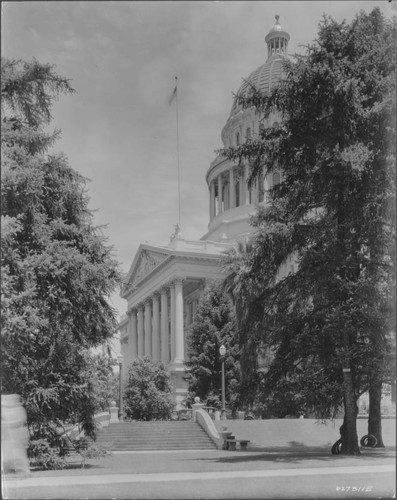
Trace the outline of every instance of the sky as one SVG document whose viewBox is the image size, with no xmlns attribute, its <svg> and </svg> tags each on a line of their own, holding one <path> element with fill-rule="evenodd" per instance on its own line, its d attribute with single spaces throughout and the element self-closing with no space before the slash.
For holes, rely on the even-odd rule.
<svg viewBox="0 0 397 500">
<path fill-rule="evenodd" d="M 106 225 L 103 230 L 123 272 L 127 273 L 141 243 L 166 246 L 178 220 L 178 165 L 176 101 L 168 104 L 178 76 L 178 119 L 181 216 L 182 235 L 186 239 L 198 239 L 206 233 L 209 216 L 209 201 L 205 175 L 216 153 L 222 146 L 220 135 L 232 105 L 233 95 L 250 73 L 265 62 L 267 54 L 264 38 L 274 24 L 276 14 L 280 15 L 280 24 L 290 33 L 289 53 L 303 52 L 304 46 L 314 42 L 323 13 L 339 20 L 351 21 L 361 8 L 367 12 L 377 5 L 387 18 L 397 14 L 395 2 L 379 1 L 52 1 L 2 2 L 2 56 L 12 59 L 32 60 L 55 65 L 57 73 L 69 79 L 77 93 L 60 97 L 53 107 L 53 125 L 63 133 L 54 150 L 66 153 L 71 167 L 90 180 L 87 187 L 96 225 Z M 111 299 L 119 317 L 125 314 L 127 304 L 116 292 Z"/>
</svg>

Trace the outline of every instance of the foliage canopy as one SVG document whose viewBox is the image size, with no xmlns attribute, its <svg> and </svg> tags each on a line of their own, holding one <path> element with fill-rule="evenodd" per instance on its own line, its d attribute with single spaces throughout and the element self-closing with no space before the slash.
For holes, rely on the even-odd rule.
<svg viewBox="0 0 397 500">
<path fill-rule="evenodd" d="M 116 331 L 115 314 L 107 299 L 120 282 L 118 266 L 99 228 L 94 227 L 85 185 L 87 181 L 68 165 L 65 155 L 48 153 L 59 134 L 57 130 L 50 134 L 45 127 L 50 123 L 52 102 L 60 93 L 74 93 L 67 79 L 57 75 L 53 66 L 41 64 L 35 60 L 27 62 L 2 59 L 1 74 L 2 146 L 1 208 L 2 212 L 1 260 L 1 319 L 3 359 L 2 391 L 19 393 L 25 401 L 30 429 L 34 438 L 46 437 L 55 425 L 67 420 L 82 422 L 88 434 L 95 435 L 93 416 L 96 406 L 92 382 L 87 375 L 87 358 L 89 349 L 106 343 Z"/>
<path fill-rule="evenodd" d="M 361 12 L 350 24 L 325 17 L 320 24 L 317 42 L 309 47 L 306 55 L 284 63 L 285 78 L 266 96 L 253 87 L 249 97 L 236 96 L 245 109 L 253 106 L 264 120 L 274 111 L 281 116 L 282 126 L 265 128 L 257 139 L 250 140 L 241 146 L 220 152 L 226 157 L 250 164 L 250 182 L 259 177 L 262 167 L 268 173 L 281 168 L 283 181 L 267 194 L 267 205 L 259 207 L 252 221 L 255 231 L 250 250 L 238 268 L 234 278 L 241 290 L 250 289 L 250 296 L 245 305 L 240 328 L 248 332 L 242 344 L 243 392 L 253 399 L 260 393 L 263 400 L 289 390 L 301 406 L 325 417 L 333 416 L 343 402 L 345 410 L 345 425 L 342 436 L 344 453 L 359 453 L 355 423 L 357 397 L 380 381 L 387 382 L 393 378 L 393 343 L 395 267 L 395 162 L 396 104 L 396 21 L 386 21 L 377 8 L 368 14 Z M 262 347 L 272 351 L 272 360 L 267 370 L 258 370 L 258 349 Z M 281 272 L 291 257 L 297 265 L 295 272 Z"/>
</svg>

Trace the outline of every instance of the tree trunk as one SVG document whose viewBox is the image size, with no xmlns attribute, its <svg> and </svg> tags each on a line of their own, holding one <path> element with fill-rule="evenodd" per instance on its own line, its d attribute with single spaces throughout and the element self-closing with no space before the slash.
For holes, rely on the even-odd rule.
<svg viewBox="0 0 397 500">
<path fill-rule="evenodd" d="M 360 455 L 357 431 L 357 413 L 358 415 L 357 401 L 353 379 L 351 354 L 350 355 L 351 342 L 348 330 L 345 325 L 341 325 L 342 364 L 343 376 L 343 393 L 345 413 L 343 425 L 340 430 L 342 442 L 341 454 L 352 455 Z M 339 251 L 338 259 L 340 263 L 346 262 L 348 252 L 346 246 L 345 221 L 346 217 L 345 206 L 345 182 L 342 164 L 339 179 L 337 199 L 338 203 L 337 208 L 337 236 Z M 340 279 L 345 283 L 346 277 L 346 272 L 345 268 L 342 264 L 338 270 Z M 346 303 L 347 295 L 345 290 L 339 298 L 341 304 Z"/>
<path fill-rule="evenodd" d="M 381 408 L 382 386 L 382 382 L 376 382 L 370 385 L 369 392 L 369 407 L 368 430 L 368 434 L 374 435 L 377 440 L 376 447 L 385 447 L 383 442 L 382 433 Z"/>
<path fill-rule="evenodd" d="M 360 453 L 358 442 L 357 427 L 357 417 L 358 411 L 353 384 L 352 374 L 349 368 L 343 368 L 344 388 L 344 402 L 345 412 L 343 425 L 340 430 L 342 442 L 341 454 L 352 455 L 359 455 Z"/>
</svg>

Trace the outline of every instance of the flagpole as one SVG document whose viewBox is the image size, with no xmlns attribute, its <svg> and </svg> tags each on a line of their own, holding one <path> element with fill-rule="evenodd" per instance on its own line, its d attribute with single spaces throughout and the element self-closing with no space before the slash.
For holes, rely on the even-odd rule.
<svg viewBox="0 0 397 500">
<path fill-rule="evenodd" d="M 180 180 L 180 172 L 179 149 L 179 131 L 178 108 L 178 102 L 177 81 L 178 79 L 176 75 L 175 78 L 175 86 L 176 92 L 175 96 L 176 100 L 176 123 L 177 145 L 177 162 L 178 184 L 178 223 L 180 229 L 181 227 L 181 203 Z"/>
</svg>

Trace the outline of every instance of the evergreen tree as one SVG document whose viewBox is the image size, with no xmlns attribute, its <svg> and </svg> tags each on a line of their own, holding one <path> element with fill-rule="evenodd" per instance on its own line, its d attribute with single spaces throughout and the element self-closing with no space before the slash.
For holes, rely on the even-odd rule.
<svg viewBox="0 0 397 500">
<path fill-rule="evenodd" d="M 223 284 L 214 282 L 206 288 L 198 306 L 194 319 L 190 336 L 188 340 L 188 360 L 185 364 L 189 367 L 188 381 L 189 397 L 192 401 L 196 395 L 206 402 L 208 406 L 221 407 L 221 362 L 219 350 L 222 344 L 226 347 L 225 364 L 225 401 L 230 408 L 235 409 L 238 401 L 239 366 L 239 346 L 235 333 L 235 315 L 230 298 L 223 288 Z"/>
<path fill-rule="evenodd" d="M 34 439 L 52 435 L 54 426 L 66 420 L 81 422 L 87 433 L 93 436 L 95 432 L 93 417 L 96 408 L 93 384 L 87 374 L 87 353 L 90 348 L 106 343 L 116 331 L 116 317 L 107 299 L 120 281 L 118 266 L 99 228 L 93 227 L 84 178 L 69 166 L 64 154 L 49 154 L 49 147 L 53 145 L 60 132 L 49 133 L 46 129 L 51 120 L 51 104 L 60 93 L 74 93 L 67 79 L 56 74 L 53 67 L 36 61 L 26 62 L 2 59 L 1 75 L 2 101 L 2 167 L 1 190 L 2 227 L 1 244 L 1 290 L 2 371 L 2 391 L 21 394 L 26 405 L 29 426 Z"/>
<path fill-rule="evenodd" d="M 272 189 L 268 207 L 260 207 L 252 223 L 256 229 L 247 269 L 240 276 L 241 280 L 249 281 L 255 297 L 249 301 L 245 324 L 251 340 L 243 345 L 245 387 L 254 384 L 268 394 L 293 388 L 301 402 L 323 416 L 333 416 L 343 401 L 345 422 L 341 429 L 342 454 L 359 454 L 356 424 L 358 396 L 367 389 L 378 396 L 376 406 L 371 405 L 369 414 L 377 416 L 372 431 L 381 442 L 379 390 L 382 382 L 389 382 L 393 376 L 394 337 L 392 292 L 395 276 L 394 239 L 396 76 L 396 21 L 386 21 L 377 8 L 369 14 L 361 13 L 350 23 L 339 23 L 327 17 L 320 23 L 317 42 L 309 48 L 307 54 L 285 63 L 286 78 L 267 96 L 252 88 L 249 98 L 236 97 L 244 107 L 254 106 L 264 117 L 275 111 L 281 114 L 282 126 L 263 130 L 260 137 L 237 148 L 223 151 L 224 156 L 241 161 L 250 160 L 251 181 L 258 177 L 263 166 L 268 174 L 279 168 L 283 173 L 282 183 Z M 272 350 L 273 360 L 264 376 L 259 375 L 252 360 L 258 356 L 252 346 L 260 344 Z M 292 257 L 296 260 L 299 270 L 282 277 L 279 273 L 280 267 Z"/>
<path fill-rule="evenodd" d="M 129 367 L 127 382 L 123 397 L 125 414 L 129 418 L 136 420 L 150 421 L 151 420 L 170 420 L 174 406 L 174 402 L 172 396 L 172 387 L 170 381 L 169 375 L 162 363 L 153 361 L 148 357 L 135 359 Z"/>
</svg>

